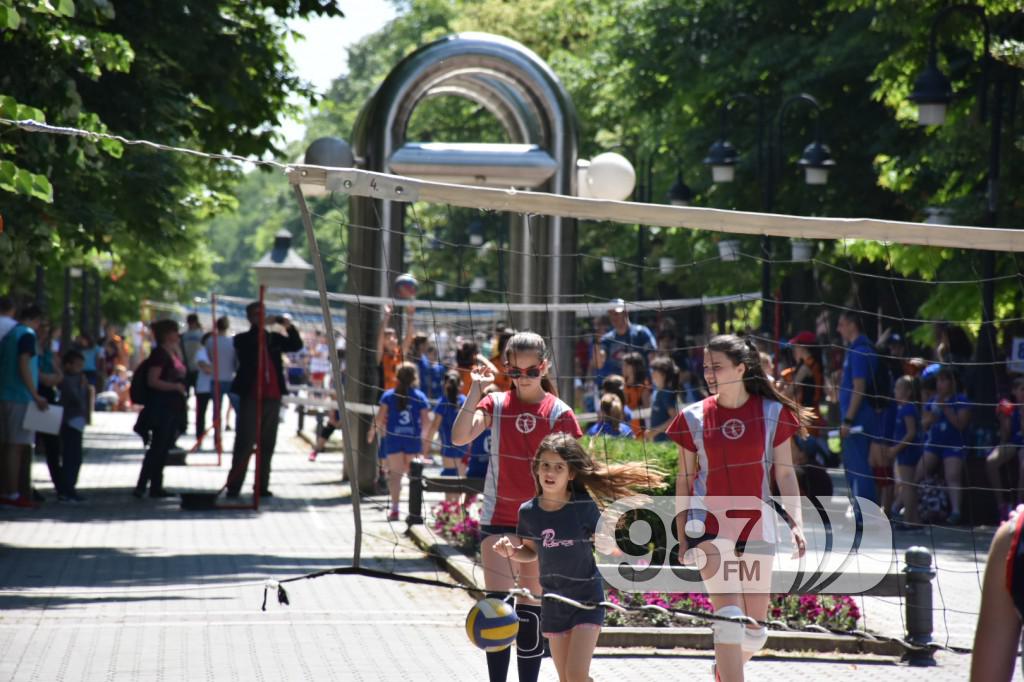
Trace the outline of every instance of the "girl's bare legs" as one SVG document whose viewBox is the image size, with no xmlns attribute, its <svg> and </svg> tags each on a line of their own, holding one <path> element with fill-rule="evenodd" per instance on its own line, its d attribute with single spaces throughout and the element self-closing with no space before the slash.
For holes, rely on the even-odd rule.
<svg viewBox="0 0 1024 682">
<path fill-rule="evenodd" d="M 589 678 L 589 669 L 600 632 L 600 627 L 576 627 L 566 635 L 548 639 L 552 657 L 560 682 L 587 682 Z"/>
</svg>

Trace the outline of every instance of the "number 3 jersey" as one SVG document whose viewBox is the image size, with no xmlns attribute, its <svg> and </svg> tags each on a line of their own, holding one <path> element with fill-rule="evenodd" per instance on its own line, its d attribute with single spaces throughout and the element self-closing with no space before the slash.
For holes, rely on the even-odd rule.
<svg viewBox="0 0 1024 682">
<path fill-rule="evenodd" d="M 546 394 L 540 403 L 530 404 L 519 400 L 515 391 L 491 393 L 480 400 L 476 409 L 491 415 L 491 450 L 484 491 L 484 501 L 481 517 L 481 525 L 507 526 L 516 527 L 520 505 L 537 495 L 531 466 L 533 459 L 542 440 L 551 433 L 564 432 L 578 439 L 583 435 L 572 409 L 552 394 Z"/>
<path fill-rule="evenodd" d="M 691 493 L 696 498 L 694 506 L 715 512 L 724 535 L 737 536 L 725 528 L 743 529 L 744 511 L 759 507 L 758 502 L 769 500 L 773 461 L 773 448 L 784 443 L 800 430 L 795 413 L 778 402 L 751 395 L 743 405 L 735 409 L 721 407 L 714 396 L 689 406 L 677 415 L 667 430 L 668 437 L 685 449 L 697 453 L 697 470 Z M 763 529 L 753 534 L 753 539 L 774 541 L 773 524 L 764 524 Z M 725 520 L 723 504 L 733 510 L 728 516 L 732 521 Z"/>
</svg>

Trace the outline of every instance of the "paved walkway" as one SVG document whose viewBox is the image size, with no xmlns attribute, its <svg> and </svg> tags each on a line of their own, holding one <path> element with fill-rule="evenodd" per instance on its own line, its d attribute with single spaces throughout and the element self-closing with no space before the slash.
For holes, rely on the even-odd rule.
<svg viewBox="0 0 1024 682">
<path fill-rule="evenodd" d="M 352 508 L 339 476 L 341 455 L 327 452 L 316 464 L 306 461 L 307 445 L 293 436 L 294 425 L 282 425 L 272 484 L 275 497 L 265 501 L 260 511 L 181 512 L 176 500 L 137 500 L 129 495 L 141 460 L 140 442 L 131 432 L 133 415 L 98 413 L 87 435 L 80 490 L 89 502 L 72 506 L 51 501 L 34 511 L 4 509 L 0 520 L 0 680 L 55 682 L 65 680 L 486 680 L 483 656 L 468 644 L 461 625 L 472 598 L 460 591 L 359 577 L 329 576 L 287 585 L 291 606 L 278 605 L 272 597 L 262 613 L 263 579 L 288 577 L 349 563 L 353 538 Z M 755 680 L 868 680 L 882 674 L 893 680 L 965 680 L 969 658 L 939 653 L 940 667 L 924 671 L 898 666 L 888 659 L 764 658 L 750 664 L 748 678 Z M 600 649 L 593 665 L 594 680 L 711 679 L 708 652 Z M 384 500 L 372 499 L 364 505 L 364 564 L 417 576 L 447 578 L 384 518 Z M 956 644 L 969 645 L 978 602 L 977 571 L 973 553 L 956 548 L 939 553 L 944 589 L 936 599 Z M 168 468 L 165 484 L 172 489 L 218 489 L 228 468 L 198 465 L 215 462 L 215 454 L 191 455 L 189 466 Z M 35 463 L 34 484 L 53 499 L 45 465 Z M 871 620 L 892 620 L 879 606 L 865 602 L 869 627 L 884 631 Z M 553 665 L 545 663 L 542 680 L 555 680 Z"/>
</svg>

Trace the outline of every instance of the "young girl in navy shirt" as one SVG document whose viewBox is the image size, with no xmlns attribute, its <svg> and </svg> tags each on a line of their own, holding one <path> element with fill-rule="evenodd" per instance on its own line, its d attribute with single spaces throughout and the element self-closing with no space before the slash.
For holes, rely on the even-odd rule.
<svg viewBox="0 0 1024 682">
<path fill-rule="evenodd" d="M 914 485 L 916 468 L 922 456 L 920 414 L 918 407 L 920 400 L 920 388 L 916 378 L 908 375 L 897 380 L 894 387 L 894 395 L 897 405 L 896 415 L 891 444 L 887 453 L 889 462 L 895 461 L 897 478 L 899 482 L 899 500 L 903 508 L 904 520 L 896 525 L 897 529 L 906 530 L 916 528 L 919 521 L 918 510 L 917 489 Z"/>
<path fill-rule="evenodd" d="M 541 615 L 541 631 L 549 642 L 552 657 L 560 680 L 587 680 L 593 654 L 604 618 L 604 608 L 598 604 L 604 600 L 603 580 L 597 568 L 593 551 L 595 545 L 603 554 L 612 554 L 616 541 L 609 535 L 596 535 L 601 514 L 594 500 L 610 501 L 635 494 L 638 490 L 656 488 L 662 484 L 663 476 L 659 471 L 640 464 L 603 465 L 596 463 L 571 434 L 553 433 L 541 442 L 532 465 L 537 496 L 520 505 L 517 527 L 518 544 L 503 535 L 494 546 L 495 552 L 517 562 L 539 561 L 541 586 L 545 595 L 557 595 L 578 601 L 584 608 L 551 598 L 544 598 Z"/>
<path fill-rule="evenodd" d="M 399 503 L 402 477 L 407 473 L 412 459 L 423 451 L 425 438 L 424 428 L 429 420 L 429 406 L 426 396 L 416 387 L 418 371 L 417 366 L 409 362 L 401 362 L 396 369 L 397 386 L 384 392 L 381 398 L 374 426 L 368 433 L 367 442 L 371 444 L 378 433 L 381 437 L 380 458 L 386 460 L 386 465 L 391 503 L 391 510 L 388 516 L 389 520 L 399 520 Z"/>
<path fill-rule="evenodd" d="M 956 373 L 951 367 L 943 366 L 938 372 L 936 378 L 936 394 L 928 403 L 922 416 L 922 427 L 928 432 L 923 454 L 916 472 L 916 480 L 919 484 L 941 462 L 951 509 L 948 521 L 951 525 L 957 525 L 961 522 L 962 490 L 962 475 L 966 453 L 965 432 L 970 421 L 970 409 L 967 397 L 959 392 Z"/>
</svg>

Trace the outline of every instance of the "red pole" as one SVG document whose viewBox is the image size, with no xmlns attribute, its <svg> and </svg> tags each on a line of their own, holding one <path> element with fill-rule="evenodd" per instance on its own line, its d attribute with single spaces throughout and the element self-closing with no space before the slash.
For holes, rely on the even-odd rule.
<svg viewBox="0 0 1024 682">
<path fill-rule="evenodd" d="M 219 377 L 219 348 L 216 306 L 216 295 L 211 293 L 211 315 L 213 326 L 212 332 L 213 346 L 213 355 L 212 359 L 214 371 L 213 381 L 214 385 L 214 417 L 213 422 L 215 437 L 215 447 L 217 454 L 217 466 L 220 467 L 222 463 L 221 422 L 221 391 Z"/>
<path fill-rule="evenodd" d="M 259 292 L 259 303 L 257 347 L 258 356 L 257 367 L 256 401 L 255 473 L 253 503 L 253 508 L 258 510 L 260 495 L 260 477 L 262 465 L 262 409 L 263 387 L 266 378 L 265 374 L 269 369 L 265 361 L 266 345 L 265 320 L 265 286 L 261 284 Z"/>
</svg>

